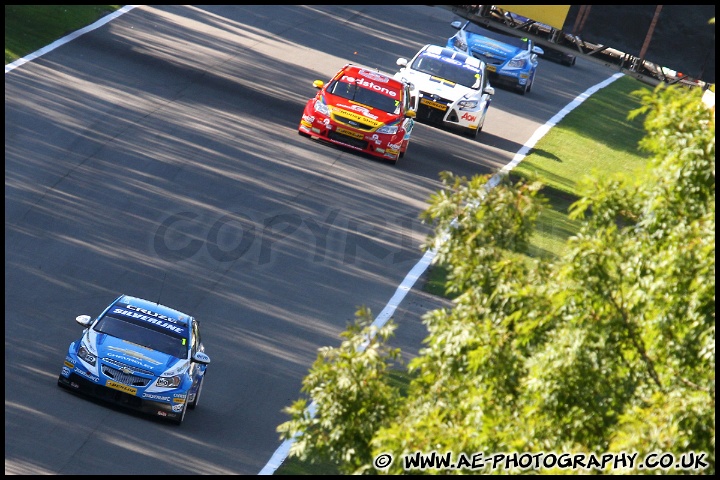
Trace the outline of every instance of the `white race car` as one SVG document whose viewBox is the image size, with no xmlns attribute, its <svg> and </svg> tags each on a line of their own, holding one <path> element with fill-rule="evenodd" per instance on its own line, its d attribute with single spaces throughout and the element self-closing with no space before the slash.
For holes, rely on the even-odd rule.
<svg viewBox="0 0 720 480">
<path fill-rule="evenodd" d="M 481 130 L 495 90 L 490 84 L 486 72 L 486 64 L 480 60 L 449 48 L 435 45 L 426 45 L 409 61 L 404 58 L 399 58 L 396 64 L 402 68 L 393 76 L 411 85 L 411 104 L 416 112 L 416 121 L 438 125 L 463 132 L 474 139 Z"/>
</svg>

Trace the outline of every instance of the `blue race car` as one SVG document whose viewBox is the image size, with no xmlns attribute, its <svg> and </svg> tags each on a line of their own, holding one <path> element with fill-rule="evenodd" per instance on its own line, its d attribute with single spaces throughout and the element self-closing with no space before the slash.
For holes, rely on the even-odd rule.
<svg viewBox="0 0 720 480">
<path fill-rule="evenodd" d="M 530 92 L 534 81 L 538 65 L 538 55 L 544 55 L 543 49 L 535 45 L 532 40 L 504 34 L 490 30 L 468 21 L 463 24 L 459 20 L 450 24 L 459 31 L 447 41 L 447 46 L 477 58 L 486 63 L 489 78 L 494 85 L 503 85 L 516 90 L 523 95 Z"/>
<path fill-rule="evenodd" d="M 198 319 L 168 307 L 135 297 L 122 295 L 114 301 L 95 319 L 88 315 L 80 315 L 75 319 L 84 329 L 82 337 L 71 343 L 57 385 L 73 391 L 121 405 L 137 411 L 161 417 L 179 425 L 183 422 L 187 408 L 195 409 L 199 400 L 207 366 L 210 362 L 201 340 Z"/>
</svg>

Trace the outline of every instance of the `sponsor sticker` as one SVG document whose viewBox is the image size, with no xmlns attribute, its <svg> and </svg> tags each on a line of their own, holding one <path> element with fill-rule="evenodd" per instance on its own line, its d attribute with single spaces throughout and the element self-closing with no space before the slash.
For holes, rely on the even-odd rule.
<svg viewBox="0 0 720 480">
<path fill-rule="evenodd" d="M 436 109 L 444 111 L 447 110 L 448 106 L 444 104 L 436 102 L 433 101 L 425 98 L 420 99 L 420 103 Z"/>
<path fill-rule="evenodd" d="M 115 307 L 111 313 L 125 316 L 131 318 L 141 319 L 159 326 L 166 329 L 182 334 L 184 331 L 184 327 L 177 324 L 178 320 L 158 313 L 128 304 L 125 308 L 119 307 Z"/>
<path fill-rule="evenodd" d="M 487 67 L 487 71 L 492 72 L 496 72 L 496 67 L 491 65 L 488 65 Z"/>
<path fill-rule="evenodd" d="M 170 401 L 170 397 L 149 393 L 145 393 L 141 396 L 144 398 L 161 401 L 168 402 Z"/>
<path fill-rule="evenodd" d="M 368 119 L 369 115 L 362 115 L 356 112 L 343 109 L 333 109 L 332 111 L 333 115 L 339 115 L 355 121 L 359 123 L 367 125 L 371 127 L 375 127 L 380 126 L 382 122 L 378 121 L 373 118 L 369 118 Z"/>
<path fill-rule="evenodd" d="M 355 78 L 349 75 L 343 75 L 341 81 L 349 82 L 391 97 L 398 97 L 399 93 L 397 90 L 389 88 L 383 85 L 377 84 L 374 82 L 386 84 L 389 82 L 389 78 L 383 75 L 377 76 L 373 72 L 365 71 L 359 72 L 359 73 L 370 80 L 363 78 Z"/>
<path fill-rule="evenodd" d="M 456 83 L 441 77 L 432 76 L 430 79 L 432 81 L 438 82 L 450 87 L 455 87 Z"/>
<path fill-rule="evenodd" d="M 377 120 L 377 116 L 372 114 L 369 109 L 361 105 L 350 105 L 348 108 L 359 112 L 364 116 L 371 118 L 374 120 Z"/>
<path fill-rule="evenodd" d="M 126 349 L 113 346 L 109 346 L 108 349 L 113 352 L 119 352 L 124 356 L 120 356 L 115 354 L 110 354 L 108 355 L 116 358 L 126 360 L 125 356 L 126 357 L 131 357 L 126 359 L 142 365 L 142 363 L 134 360 L 137 359 L 141 361 L 145 361 L 158 366 L 161 362 L 145 355 L 141 352 L 128 348 Z M 146 348 L 139 345 L 133 344 L 134 348 Z"/>
<path fill-rule="evenodd" d="M 461 119 L 466 120 L 470 122 L 474 122 L 477 120 L 477 116 L 468 113 L 464 113 L 461 118 Z"/>
<path fill-rule="evenodd" d="M 108 381 L 106 384 L 107 387 L 121 391 L 129 394 L 134 395 L 137 393 L 137 389 L 129 386 L 112 381 Z"/>
<path fill-rule="evenodd" d="M 342 128 L 338 127 L 336 130 L 337 133 L 359 139 L 363 139 L 364 138 L 364 134 L 359 133 L 355 132 Z"/>
<path fill-rule="evenodd" d="M 370 79 L 373 80 L 384 83 L 388 83 L 389 79 L 389 78 L 382 74 L 362 69 L 358 72 L 360 75 Z"/>
<path fill-rule="evenodd" d="M 100 379 L 98 377 L 88 372 L 84 371 L 81 367 L 77 367 L 74 371 L 79 375 L 85 377 L 93 382 L 97 383 Z"/>
</svg>

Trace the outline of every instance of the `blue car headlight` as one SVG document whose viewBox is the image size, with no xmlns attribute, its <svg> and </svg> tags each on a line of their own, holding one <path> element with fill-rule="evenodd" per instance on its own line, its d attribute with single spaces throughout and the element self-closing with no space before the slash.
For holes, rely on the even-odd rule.
<svg viewBox="0 0 720 480">
<path fill-rule="evenodd" d="M 387 126 L 387 125 L 377 129 L 376 133 L 385 134 L 396 134 L 398 131 L 398 126 Z"/>
<path fill-rule="evenodd" d="M 512 68 L 516 68 L 520 69 L 525 68 L 525 67 L 527 60 L 525 59 L 513 59 L 508 63 L 508 67 Z"/>
<path fill-rule="evenodd" d="M 330 116 L 330 112 L 328 106 L 323 103 L 322 101 L 318 100 L 315 103 L 314 107 L 315 111 L 321 114 L 326 116 Z"/>
<path fill-rule="evenodd" d="M 182 382 L 182 376 L 172 376 L 170 377 L 159 377 L 156 381 L 156 386 L 162 388 L 177 388 Z"/>
<path fill-rule="evenodd" d="M 92 353 L 83 345 L 78 349 L 78 357 L 89 364 L 95 367 L 97 360 L 97 356 Z"/>
<path fill-rule="evenodd" d="M 477 108 L 478 104 L 478 100 L 462 100 L 457 103 L 459 110 L 472 110 Z"/>
<path fill-rule="evenodd" d="M 467 44 L 461 37 L 457 36 L 456 36 L 454 37 L 453 38 L 453 46 L 457 49 L 462 51 L 467 52 Z"/>
</svg>

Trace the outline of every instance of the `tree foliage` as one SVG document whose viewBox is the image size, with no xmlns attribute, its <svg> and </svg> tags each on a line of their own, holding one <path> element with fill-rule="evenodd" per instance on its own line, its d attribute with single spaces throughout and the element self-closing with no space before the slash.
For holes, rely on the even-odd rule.
<svg viewBox="0 0 720 480">
<path fill-rule="evenodd" d="M 285 409 L 292 419 L 277 427 L 284 439 L 296 438 L 289 453 L 311 463 L 326 462 L 337 465 L 345 475 L 363 471 L 363 466 L 371 462 L 371 451 L 370 442 L 377 429 L 392 418 L 400 401 L 399 389 L 393 385 L 387 374 L 387 366 L 398 358 L 399 350 L 387 348 L 387 341 L 393 334 L 396 326 L 391 322 L 380 328 L 372 325 L 373 320 L 369 309 L 361 308 L 356 313 L 356 321 L 341 334 L 344 339 L 339 348 L 325 347 L 320 349 L 317 358 L 308 374 L 303 381 L 302 391 L 314 400 L 312 406 L 308 405 L 307 399 L 301 398 Z"/>
<path fill-rule="evenodd" d="M 409 366 L 414 375 L 407 396 L 401 396 L 381 378 L 391 358 L 381 353 L 381 339 L 373 340 L 371 352 L 356 349 L 366 332 L 360 326 L 350 330 L 340 350 L 323 349 L 304 383 L 304 390 L 318 405 L 316 418 L 304 413 L 304 399 L 288 409 L 293 419 L 278 428 L 285 438 L 303 432 L 290 454 L 308 458 L 323 457 L 346 463 L 345 473 L 407 473 L 400 459 L 419 451 L 424 453 L 567 452 L 577 453 L 638 452 L 705 453 L 706 473 L 715 473 L 715 112 L 703 107 L 698 90 L 660 86 L 654 91 L 638 90 L 643 106 L 629 116 L 644 115 L 647 134 L 639 146 L 653 155 L 645 176 L 614 176 L 591 179 L 583 184 L 583 197 L 573 205 L 571 215 L 584 221 L 579 233 L 568 241 L 565 256 L 554 261 L 531 259 L 523 255 L 536 218 L 543 206 L 538 184 L 502 182 L 489 189 L 487 175 L 468 179 L 444 173 L 444 188 L 432 196 L 423 217 L 436 227 L 427 244 L 437 249 L 436 261 L 449 267 L 447 290 L 457 295 L 452 308 L 428 312 L 423 319 L 429 331 L 422 350 Z M 380 472 L 371 464 L 374 455 L 390 452 L 396 461 Z M 471 473 L 461 469 L 427 469 L 421 473 Z"/>
</svg>

